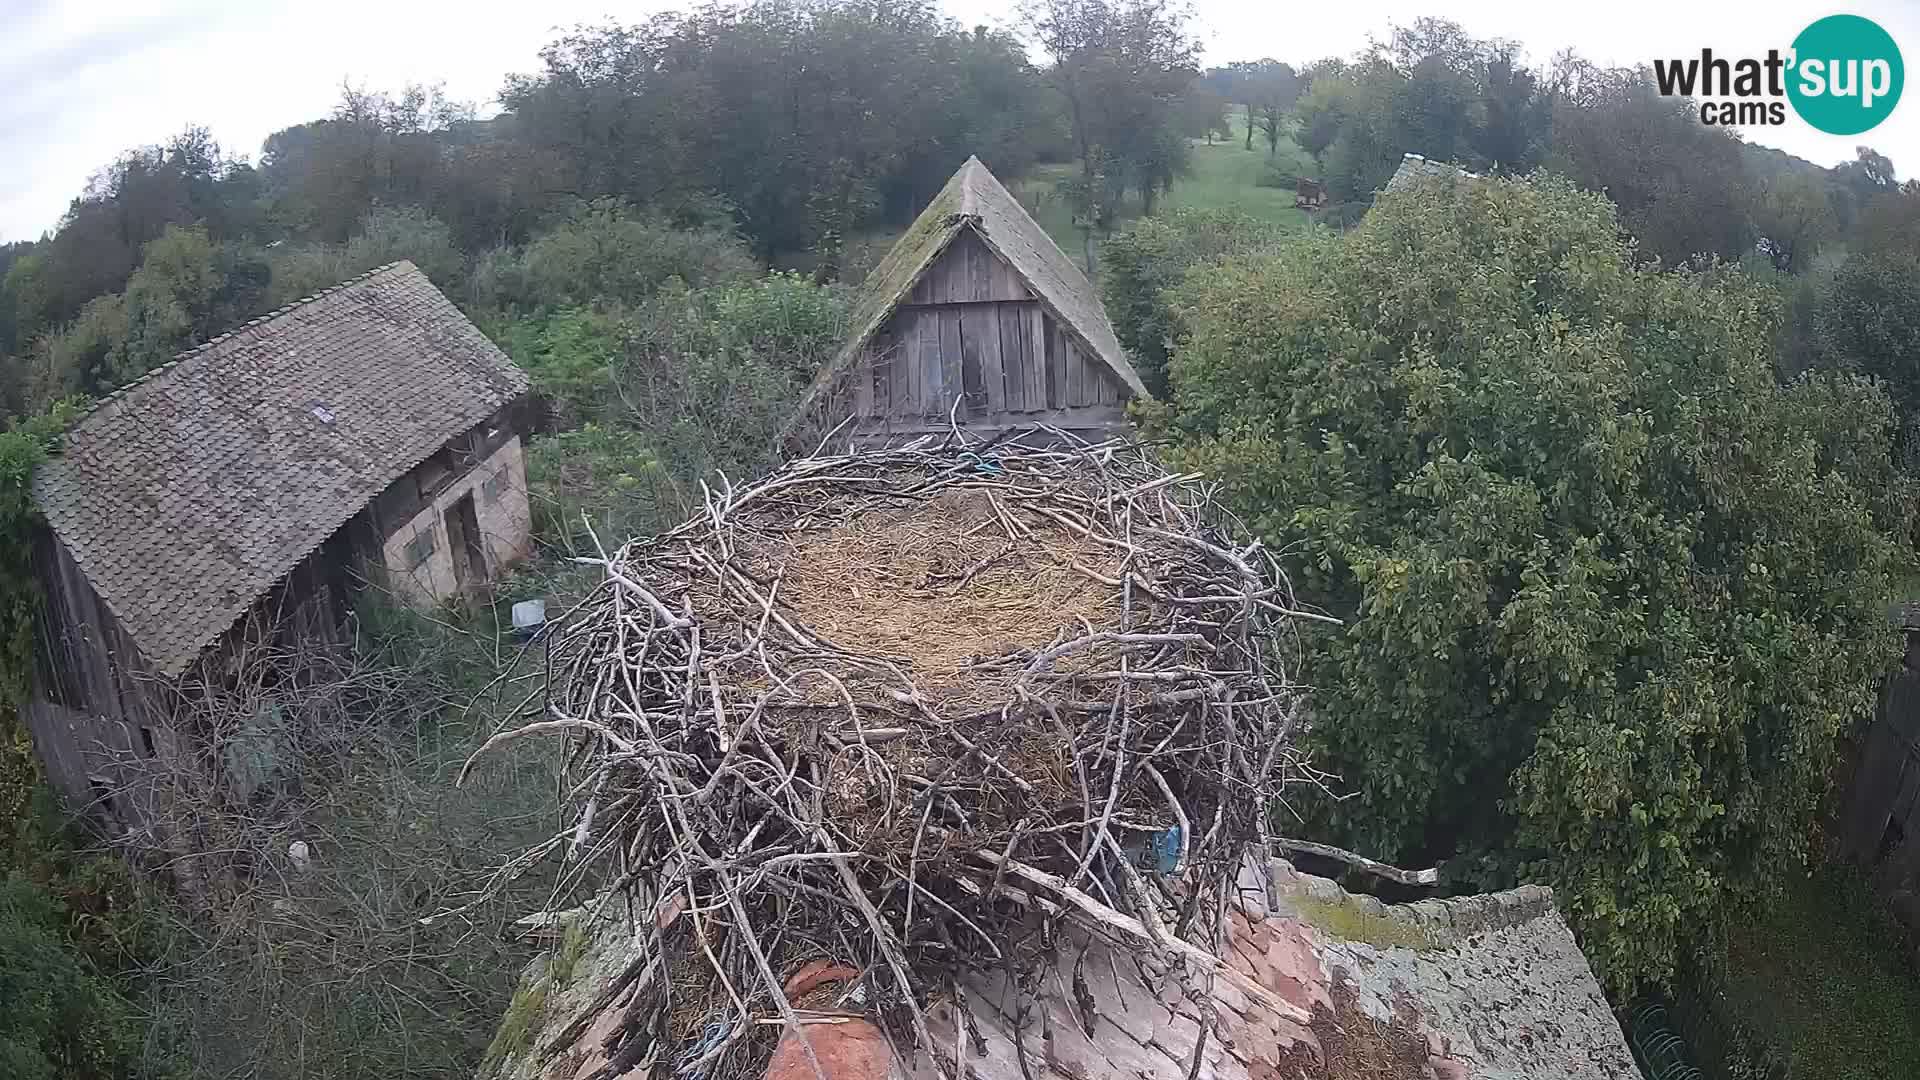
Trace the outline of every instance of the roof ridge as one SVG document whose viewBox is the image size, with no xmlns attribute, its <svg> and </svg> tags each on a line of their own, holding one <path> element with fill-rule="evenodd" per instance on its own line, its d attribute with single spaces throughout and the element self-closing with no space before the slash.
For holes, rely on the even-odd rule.
<svg viewBox="0 0 1920 1080">
<path fill-rule="evenodd" d="M 982 216 L 979 205 L 979 199 L 975 185 L 980 174 L 988 172 L 976 154 L 970 156 L 960 169 L 964 175 L 960 191 L 960 203 L 956 217 L 978 219 Z"/>
<path fill-rule="evenodd" d="M 400 259 L 378 266 L 318 291 L 299 298 L 229 328 L 215 336 L 179 352 L 166 361 L 149 369 L 91 402 L 74 416 L 72 424 L 76 426 L 89 419 L 104 406 L 122 399 L 128 393 L 162 373 L 171 371 L 182 363 L 247 330 L 286 314 L 296 308 L 362 283 L 376 276 L 411 264 L 410 260 Z"/>
</svg>

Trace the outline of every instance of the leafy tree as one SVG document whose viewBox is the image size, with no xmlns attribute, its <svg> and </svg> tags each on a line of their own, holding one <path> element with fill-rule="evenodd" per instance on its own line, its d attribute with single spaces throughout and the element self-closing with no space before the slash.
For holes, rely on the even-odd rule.
<svg viewBox="0 0 1920 1080">
<path fill-rule="evenodd" d="M 1898 187 L 1896 171 L 1889 158 L 1867 146 L 1856 146 L 1855 159 L 1835 167 L 1833 173 L 1836 180 L 1853 193 L 1857 202 L 1864 202 L 1876 195 L 1892 192 Z"/>
<path fill-rule="evenodd" d="M 1875 680 L 1898 655 L 1883 605 L 1910 566 L 1908 485 L 1888 453 L 1893 414 L 1885 394 L 1863 382 L 1827 375 L 1778 386 L 1770 364 L 1777 308 L 1771 289 L 1720 267 L 1688 274 L 1638 266 L 1609 203 L 1562 180 L 1426 183 L 1381 199 L 1358 229 L 1194 275 L 1183 294 L 1184 344 L 1171 363 L 1173 402 L 1156 418 L 1179 466 L 1206 469 L 1270 546 L 1301 554 L 1300 591 L 1347 622 L 1320 640 L 1304 677 L 1319 693 L 1309 745 L 1356 794 L 1322 809 L 1321 829 L 1386 859 L 1444 860 L 1454 878 L 1478 887 L 1547 879 L 1603 977 L 1616 988 L 1668 974 L 1693 929 L 1730 898 L 1757 895 L 1807 858 L 1814 817 L 1843 734 L 1872 708 Z"/>
<path fill-rule="evenodd" d="M 1185 140 L 1179 136 L 1176 108 L 1181 96 L 1197 75 L 1198 44 L 1188 31 L 1188 13 L 1170 0 L 1033 0 L 1023 13 L 1033 38 L 1051 60 L 1044 76 L 1066 104 L 1076 156 L 1082 165 L 1082 182 L 1090 184 L 1097 170 L 1138 192 L 1150 213 L 1155 194 L 1185 169 Z"/>
<path fill-rule="evenodd" d="M 1181 99 L 1180 122 L 1181 133 L 1190 138 L 1203 138 L 1212 146 L 1216 137 L 1231 138 L 1231 125 L 1227 115 L 1227 99 L 1202 81 L 1196 81 Z"/>
<path fill-rule="evenodd" d="M 43 337 L 36 347 L 36 363 L 27 390 L 28 406 L 34 411 L 65 395 L 98 395 L 123 385 L 173 358 L 245 313 L 258 288 L 230 289 L 226 271 L 238 261 L 217 251 L 203 228 L 170 226 L 143 248 L 144 260 L 129 279 L 124 292 L 97 297 L 87 303 L 76 320 L 63 331 Z"/>
<path fill-rule="evenodd" d="M 1848 241 L 1859 250 L 1920 251 L 1920 182 L 1909 181 L 1901 187 L 1873 194 L 1860 209 L 1852 235 Z"/>
<path fill-rule="evenodd" d="M 555 189 L 581 201 L 611 196 L 635 205 L 666 209 L 709 191 L 725 200 L 741 232 L 762 257 L 814 250 L 829 277 L 847 237 L 876 219 L 909 220 L 968 153 L 977 153 L 1008 175 L 1022 170 L 1058 130 L 1042 105 L 1037 75 L 1014 39 L 982 28 L 964 32 L 925 1 L 811 0 L 802 4 L 766 1 L 737 7 L 713 6 L 631 27 L 615 23 L 575 29 L 542 51 L 543 72 L 510 79 L 501 94 L 513 133 L 556 163 Z"/>
<path fill-rule="evenodd" d="M 1542 158 L 1551 117 L 1549 100 L 1536 74 L 1517 63 L 1518 43 L 1474 38 L 1450 20 L 1418 19 L 1409 27 L 1396 27 L 1388 42 L 1377 42 L 1357 64 L 1324 61 L 1310 69 L 1308 91 L 1296 108 L 1303 146 L 1320 158 L 1330 193 L 1339 201 L 1366 200 L 1388 180 L 1406 152 L 1475 169 L 1499 168 L 1517 172 L 1529 170 Z"/>
<path fill-rule="evenodd" d="M 1853 254 L 1839 268 L 1814 313 L 1816 347 L 1826 363 L 1846 371 L 1869 375 L 1884 383 L 1899 412 L 1909 456 L 1920 451 L 1916 421 L 1920 419 L 1920 249 L 1879 248 Z"/>
<path fill-rule="evenodd" d="M 422 210 L 413 207 L 381 208 L 369 213 L 358 231 L 341 244 L 315 243 L 288 245 L 272 250 L 266 258 L 272 270 L 267 304 L 277 306 L 330 287 L 376 267 L 404 259 L 414 262 L 439 288 L 457 293 L 465 284 L 465 259 L 454 246 L 447 225 Z"/>
<path fill-rule="evenodd" d="M 574 306 L 609 303 L 637 304 L 649 298 L 673 277 L 692 288 L 755 277 L 757 266 L 731 229 L 710 227 L 692 230 L 675 229 L 667 222 L 609 202 L 589 206 L 529 244 L 515 260 L 494 263 L 489 302 L 509 304 L 528 310 L 544 306 Z"/>
<path fill-rule="evenodd" d="M 1285 129 L 1285 120 L 1301 93 L 1302 79 L 1289 64 L 1269 59 L 1237 63 L 1229 66 L 1249 120 L 1246 149 L 1251 149 L 1253 134 L 1257 128 L 1267 142 L 1270 154 L 1276 153 L 1279 140 Z"/>
<path fill-rule="evenodd" d="M 1804 175 L 1787 174 L 1772 178 L 1762 188 L 1753 208 L 1754 227 L 1762 236 L 1765 248 L 1776 268 L 1786 273 L 1798 273 L 1808 268 L 1823 245 L 1834 235 L 1838 219 L 1828 193 L 1828 185 Z"/>
<path fill-rule="evenodd" d="M 1119 338 L 1149 389 L 1158 396 L 1166 393 L 1166 368 L 1171 348 L 1181 332 L 1170 295 L 1194 267 L 1208 265 L 1228 256 L 1248 254 L 1275 245 L 1284 233 L 1272 223 L 1233 211 L 1184 208 L 1165 215 L 1140 219 L 1103 246 L 1101 282 L 1105 304 Z"/>
<path fill-rule="evenodd" d="M 1752 198 L 1750 180 L 1738 139 L 1725 128 L 1703 125 L 1688 99 L 1660 97 L 1648 70 L 1601 70 L 1588 67 L 1555 106 L 1550 166 L 1591 189 L 1605 192 L 1619 208 L 1622 224 L 1639 240 L 1642 248 L 1673 265 L 1702 253 L 1736 258 L 1750 247 L 1752 236 L 1747 209 Z"/>
<path fill-rule="evenodd" d="M 1296 104 L 1295 112 L 1298 123 L 1297 140 L 1305 150 L 1317 157 L 1326 152 L 1345 126 L 1355 107 L 1356 80 L 1348 76 L 1348 65 L 1339 59 L 1329 58 L 1311 65 L 1304 74 L 1306 89 Z M 1247 148 L 1251 149 L 1252 132 L 1250 127 Z"/>
</svg>

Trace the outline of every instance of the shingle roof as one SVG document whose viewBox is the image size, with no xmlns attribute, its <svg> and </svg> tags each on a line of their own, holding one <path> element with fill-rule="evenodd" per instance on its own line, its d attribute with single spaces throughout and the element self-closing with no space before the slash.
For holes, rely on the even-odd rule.
<svg viewBox="0 0 1920 1080">
<path fill-rule="evenodd" d="M 962 230 L 971 229 L 1022 276 L 1042 303 L 1137 395 L 1146 396 L 1146 388 L 1120 347 L 1096 288 L 977 157 L 969 157 L 866 279 L 852 312 L 849 334 L 833 360 L 820 373 L 799 409 L 804 415 L 856 359 L 861 348 Z"/>
<path fill-rule="evenodd" d="M 1406 153 L 1396 171 L 1383 188 L 1386 192 L 1398 192 L 1426 178 L 1447 180 L 1462 179 L 1479 179 L 1479 174 L 1451 164 L 1425 158 L 1420 154 Z"/>
<path fill-rule="evenodd" d="M 175 676 L 286 574 L 397 478 L 527 389 L 527 378 L 410 263 L 400 261 L 293 304 L 208 342 L 103 399 L 69 431 L 62 450 L 36 473 L 35 500 L 100 597 L 157 671 Z"/>
</svg>

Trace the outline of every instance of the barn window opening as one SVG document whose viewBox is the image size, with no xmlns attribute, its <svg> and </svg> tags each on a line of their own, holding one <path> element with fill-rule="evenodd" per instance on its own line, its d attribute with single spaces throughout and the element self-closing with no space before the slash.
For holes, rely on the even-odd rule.
<svg viewBox="0 0 1920 1080">
<path fill-rule="evenodd" d="M 509 479 L 507 470 L 502 469 L 489 476 L 481 485 L 482 494 L 488 503 L 497 501 L 506 488 Z"/>
<path fill-rule="evenodd" d="M 406 544 L 403 552 L 406 562 L 406 568 L 410 570 L 417 568 L 428 560 L 436 549 L 436 530 L 429 525 Z"/>
</svg>

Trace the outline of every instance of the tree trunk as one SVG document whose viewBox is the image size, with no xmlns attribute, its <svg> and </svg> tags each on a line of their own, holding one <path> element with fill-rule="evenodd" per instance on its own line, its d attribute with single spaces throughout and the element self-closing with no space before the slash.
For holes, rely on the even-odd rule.
<svg viewBox="0 0 1920 1080">
<path fill-rule="evenodd" d="M 1254 108 L 1250 101 L 1246 106 L 1246 125 L 1247 129 L 1245 147 L 1247 151 L 1251 151 L 1254 129 Z"/>
</svg>

